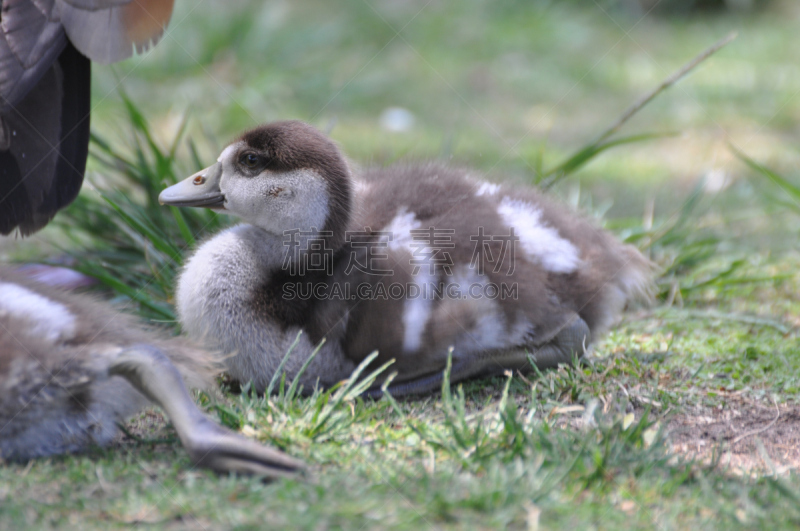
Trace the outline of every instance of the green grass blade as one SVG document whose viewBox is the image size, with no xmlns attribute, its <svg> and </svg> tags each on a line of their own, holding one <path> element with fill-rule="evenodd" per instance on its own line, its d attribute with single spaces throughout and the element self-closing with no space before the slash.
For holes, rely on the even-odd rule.
<svg viewBox="0 0 800 531">
<path fill-rule="evenodd" d="M 195 242 L 194 236 L 181 209 L 177 207 L 171 206 L 169 208 L 175 220 L 176 224 L 185 243 L 190 247 L 194 246 Z"/>
<path fill-rule="evenodd" d="M 627 136 L 597 144 L 590 144 L 582 148 L 562 162 L 551 169 L 546 171 L 542 174 L 542 180 L 540 184 L 544 189 L 548 189 L 563 178 L 573 173 L 601 153 L 614 147 L 631 144 L 644 142 L 667 137 L 677 136 L 677 133 L 669 132 L 667 133 L 644 133 Z"/>
<path fill-rule="evenodd" d="M 800 210 L 800 188 L 779 174 L 767 167 L 757 162 L 750 158 L 730 143 L 729 147 L 735 156 L 757 173 L 767 178 L 786 192 L 797 202 L 795 209 Z"/>
<path fill-rule="evenodd" d="M 293 379 L 291 384 L 285 396 L 285 400 L 289 401 L 293 400 L 297 392 L 300 380 L 302 375 L 324 345 L 327 339 L 323 338 L 309 356 Z"/>
<path fill-rule="evenodd" d="M 134 288 L 128 285 L 114 276 L 102 270 L 91 269 L 78 267 L 77 270 L 83 273 L 93 277 L 116 291 L 145 306 L 166 320 L 175 320 L 176 317 L 173 311 L 152 301 L 142 290 Z"/>
<path fill-rule="evenodd" d="M 265 397 L 270 397 L 278 380 L 283 373 L 283 369 L 291 354 L 299 342 L 303 333 L 301 329 L 298 333 L 294 341 L 290 346 L 272 377 L 265 391 Z"/>
<path fill-rule="evenodd" d="M 170 257 L 174 260 L 180 260 L 181 256 L 180 249 L 173 245 L 163 233 L 154 227 L 148 226 L 145 222 L 138 220 L 135 216 L 130 214 L 125 210 L 115 201 L 110 197 L 104 194 L 102 197 L 118 214 L 125 224 L 146 238 L 158 249 Z"/>
</svg>

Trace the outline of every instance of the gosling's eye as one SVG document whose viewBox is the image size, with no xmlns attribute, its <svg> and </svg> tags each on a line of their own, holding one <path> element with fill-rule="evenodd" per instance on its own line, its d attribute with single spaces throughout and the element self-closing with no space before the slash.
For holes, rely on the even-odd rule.
<svg viewBox="0 0 800 531">
<path fill-rule="evenodd" d="M 253 153 L 245 153 L 240 159 L 240 163 L 246 167 L 250 169 L 254 169 L 259 165 L 261 161 L 261 157 Z"/>
</svg>

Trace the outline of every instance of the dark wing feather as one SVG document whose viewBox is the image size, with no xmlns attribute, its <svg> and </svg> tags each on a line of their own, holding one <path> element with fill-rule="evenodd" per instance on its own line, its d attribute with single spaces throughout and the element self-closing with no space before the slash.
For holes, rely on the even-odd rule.
<svg viewBox="0 0 800 531">
<path fill-rule="evenodd" d="M 59 209 L 69 204 L 77 195 L 81 186 L 88 152 L 90 97 L 90 61 L 68 44 L 57 60 L 23 100 L 0 118 L 0 140 L 7 139 L 8 149 L 0 149 L 0 233 L 8 234 L 18 227 L 23 236 L 44 227 Z"/>
<path fill-rule="evenodd" d="M 80 52 L 96 62 L 107 64 L 123 60 L 131 56 L 135 52 L 142 53 L 157 43 L 169 22 L 172 13 L 174 0 L 56 0 L 62 23 L 70 40 Z"/>
<path fill-rule="evenodd" d="M 66 36 L 60 23 L 53 13 L 54 0 L 2 0 L 2 15 L 0 15 L 0 114 L 5 114 L 11 106 L 16 104 L 31 90 L 50 67 L 59 55 L 66 43 Z"/>
<path fill-rule="evenodd" d="M 149 48 L 160 38 L 171 17 L 174 0 L 0 0 L 1 11 L 0 18 L 0 234 L 8 234 L 17 229 L 24 235 L 40 229 L 61 209 L 75 199 L 81 186 L 88 151 L 90 80 L 90 59 L 104 63 L 118 61 Z"/>
</svg>

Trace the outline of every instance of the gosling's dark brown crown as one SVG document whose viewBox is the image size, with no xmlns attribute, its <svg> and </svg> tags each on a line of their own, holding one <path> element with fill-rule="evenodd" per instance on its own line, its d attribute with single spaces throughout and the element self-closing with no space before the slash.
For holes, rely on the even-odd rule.
<svg viewBox="0 0 800 531">
<path fill-rule="evenodd" d="M 237 139 L 244 142 L 251 150 L 266 158 L 269 170 L 282 171 L 289 171 L 308 168 L 316 170 L 323 174 L 346 174 L 346 167 L 339 149 L 333 142 L 312 126 L 300 121 L 280 121 L 262 125 L 246 132 Z"/>
<path fill-rule="evenodd" d="M 334 249 L 340 247 L 344 240 L 344 232 L 350 220 L 353 200 L 352 184 L 346 162 L 336 144 L 313 126 L 300 121 L 279 121 L 262 125 L 241 135 L 238 140 L 243 142 L 266 161 L 264 166 L 266 170 L 282 172 L 305 169 L 314 170 L 326 180 L 329 199 L 329 211 L 327 220 L 322 230 L 332 232 L 333 236 L 330 241 Z"/>
</svg>

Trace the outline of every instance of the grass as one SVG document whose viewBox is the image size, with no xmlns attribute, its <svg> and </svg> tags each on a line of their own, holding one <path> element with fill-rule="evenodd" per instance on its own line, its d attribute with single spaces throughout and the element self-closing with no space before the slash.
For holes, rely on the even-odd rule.
<svg viewBox="0 0 800 531">
<path fill-rule="evenodd" d="M 663 430 L 664 410 L 700 401 L 713 408 L 725 403 L 714 374 L 743 360 L 741 337 L 750 335 L 741 323 L 710 323 L 714 337 L 731 337 L 727 346 L 700 341 L 689 329 L 666 326 L 653 335 L 643 331 L 652 321 L 637 321 L 612 334 L 602 349 L 607 355 L 592 366 L 552 370 L 529 382 L 518 377 L 468 383 L 438 397 L 398 403 L 362 401 L 351 386 L 303 398 L 286 391 L 266 399 L 246 392 L 226 398 L 210 410 L 228 425 L 290 451 L 313 465 L 309 479 L 264 484 L 248 478 L 220 477 L 194 470 L 178 445 L 124 444 L 119 448 L 4 467 L 0 472 L 6 489 L 0 520 L 7 527 L 56 527 L 70 524 L 84 528 L 143 524 L 183 528 L 249 527 L 336 528 L 528 528 L 537 520 L 541 528 L 584 527 L 640 529 L 730 526 L 734 528 L 790 528 L 800 521 L 798 482 L 791 476 L 738 477 L 724 467 L 674 457 Z M 769 388 L 770 374 L 747 367 L 752 389 Z M 661 404 L 646 414 L 633 404 L 646 397 Z M 759 345 L 778 341 L 779 334 L 762 329 Z M 680 363 L 691 351 L 696 366 Z M 664 392 L 657 388 L 672 377 L 674 383 Z M 598 401 L 607 396 L 614 397 L 607 409 Z M 155 435 L 172 432 L 158 424 Z M 629 400 L 618 386 L 631 390 Z"/>
<path fill-rule="evenodd" d="M 73 254 L 77 263 L 75 268 L 85 274 L 95 277 L 117 293 L 138 303 L 143 316 L 151 319 L 175 321 L 170 299 L 183 252 L 195 243 L 195 237 L 218 230 L 226 221 L 210 210 L 165 208 L 158 203 L 158 195 L 165 186 L 177 182 L 176 150 L 183 137 L 183 126 L 167 147 L 161 147 L 153 139 L 147 119 L 130 99 L 124 98 L 130 127 L 128 137 L 134 150 L 130 155 L 122 154 L 97 134 L 92 136 L 93 157 L 105 168 L 121 178 L 123 184 L 92 194 L 83 194 L 56 222 L 70 238 L 63 251 Z M 203 167 L 193 143 L 189 142 L 189 151 L 193 154 L 192 163 L 196 171 Z"/>
<path fill-rule="evenodd" d="M 47 230 L 83 272 L 99 277 L 109 298 L 149 319 L 175 326 L 171 298 L 175 272 L 192 244 L 229 222 L 206 211 L 158 207 L 157 191 L 212 161 L 227 136 L 267 119 L 302 118 L 327 128 L 356 161 L 384 164 L 407 156 L 449 158 L 487 172 L 491 178 L 533 182 L 550 169 L 567 169 L 551 191 L 642 249 L 662 268 L 656 307 L 634 311 L 598 345 L 592 365 L 465 383 L 435 396 L 398 402 L 361 400 L 355 380 L 324 393 L 300 397 L 291 382 L 274 381 L 275 394 L 266 398 L 222 387 L 220 395 L 198 394 L 200 406 L 220 422 L 305 460 L 311 466 L 308 478 L 268 483 L 195 471 L 158 411 L 146 411 L 127 426 L 143 439 L 173 441 L 155 444 L 121 439 L 113 448 L 0 467 L 0 528 L 102 528 L 146 525 L 158 528 L 447 529 L 579 529 L 796 528 L 800 522 L 800 477 L 785 464 L 797 466 L 800 441 L 787 439 L 800 391 L 800 293 L 796 156 L 797 79 L 795 71 L 796 9 L 779 1 L 763 14 L 644 19 L 565 2 L 356 3 L 346 8 L 317 0 L 290 3 L 233 2 L 196 7 L 180 1 L 170 34 L 148 57 L 96 72 L 90 188 Z M 617 136 L 681 133 L 596 153 L 584 150 L 614 117 L 706 46 L 736 28 L 740 38 L 635 116 Z M 386 106 L 404 106 L 417 117 L 413 131 L 395 134 L 380 128 L 378 116 Z M 736 429 L 715 438 L 702 432 L 726 423 Z M 764 432 L 777 406 L 780 415 L 774 428 Z"/>
</svg>

